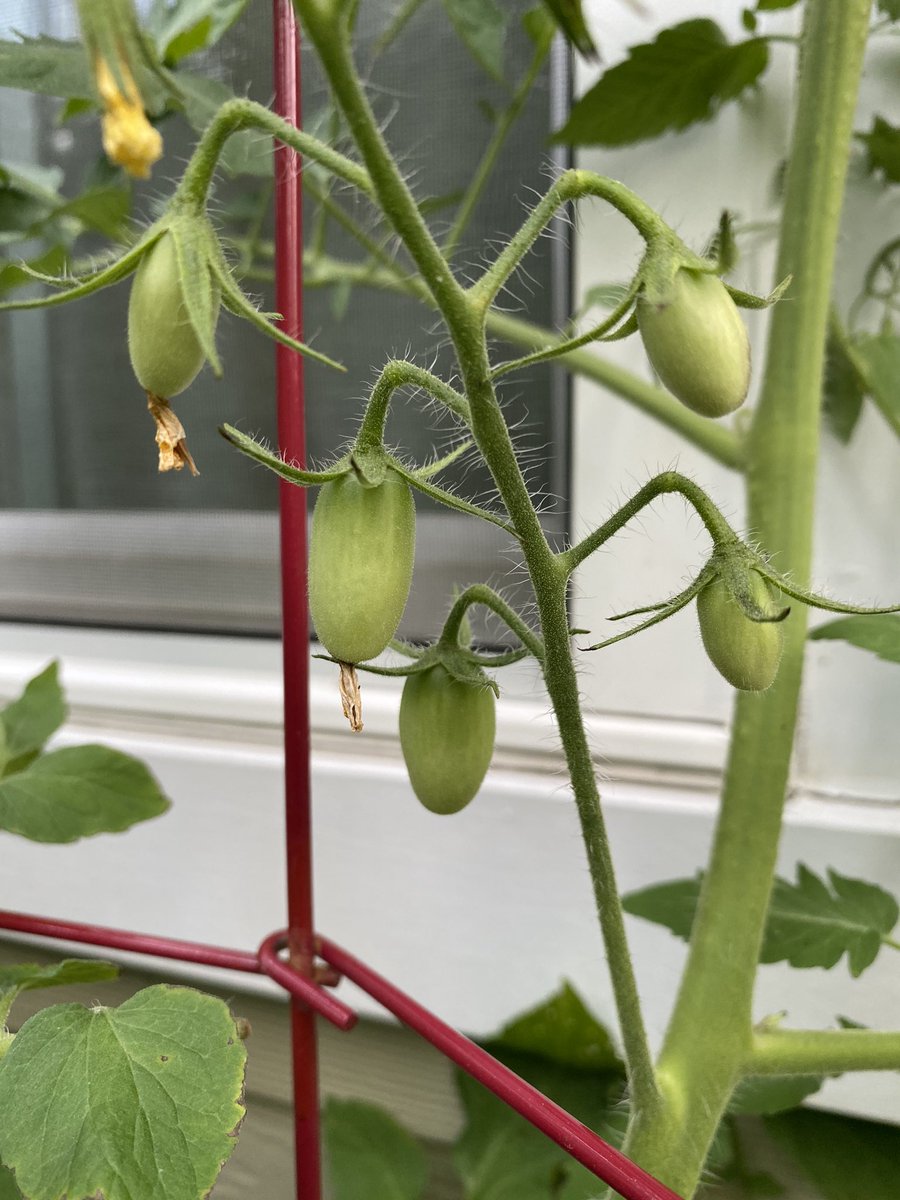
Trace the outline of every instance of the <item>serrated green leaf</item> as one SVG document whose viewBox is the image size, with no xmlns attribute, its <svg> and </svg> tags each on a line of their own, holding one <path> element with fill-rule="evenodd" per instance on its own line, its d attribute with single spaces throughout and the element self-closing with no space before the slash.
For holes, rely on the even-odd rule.
<svg viewBox="0 0 900 1200">
<path fill-rule="evenodd" d="M 235 1145 L 237 1128 L 244 1115 L 241 1100 L 246 1053 L 229 1011 L 223 1002 L 190 989 L 160 985 L 143 990 L 117 1008 L 59 1005 L 41 1011 L 23 1025 L 0 1067 L 0 1157 L 15 1171 L 18 1185 L 31 1200 L 83 1200 L 101 1195 L 105 1200 L 199 1200 L 206 1196 Z"/>
<path fill-rule="evenodd" d="M 884 936 L 890 933 L 898 919 L 897 901 L 882 888 L 828 871 L 831 887 L 800 863 L 795 884 L 779 878 L 774 884 L 760 961 L 766 963 L 786 961 L 796 968 L 833 967 L 846 952 L 851 973 L 857 977 L 877 957 Z M 683 939 L 689 940 L 702 882 L 702 875 L 690 880 L 671 881 L 622 897 L 624 911 L 664 926 Z"/>
<path fill-rule="evenodd" d="M 41 749 L 48 740 L 66 720 L 68 712 L 58 677 L 59 664 L 55 660 L 28 682 L 20 697 L 6 706 L 0 713 L 4 734 L 4 755 L 0 756 L 8 769 L 18 759 Z"/>
<path fill-rule="evenodd" d="M 170 806 L 156 780 L 145 765 L 129 755 L 104 746 L 87 745 L 66 748 L 42 755 L 23 770 L 0 780 L 0 828 L 38 842 L 65 843 L 98 833 L 122 831 L 139 822 L 161 814 Z"/>
<path fill-rule="evenodd" d="M 770 905 L 761 962 L 766 963 L 785 961 L 798 968 L 824 967 L 829 970 L 846 952 L 851 973 L 856 978 L 875 960 L 881 946 L 881 939 L 893 929 L 898 919 L 898 905 L 894 897 L 876 885 L 846 878 L 831 869 L 828 873 L 831 892 L 825 882 L 803 865 L 798 864 L 796 884 L 776 880 Z"/>
<path fill-rule="evenodd" d="M 847 353 L 844 339 L 833 328 L 828 335 L 823 382 L 823 414 L 830 430 L 843 444 L 849 443 L 861 413 L 867 387 L 865 379 L 861 375 L 852 355 Z"/>
<path fill-rule="evenodd" d="M 618 146 L 646 140 L 712 118 L 722 104 L 737 97 L 758 79 L 768 65 L 768 45 L 764 39 L 755 38 L 731 45 L 717 24 L 709 19 L 693 19 L 661 32 L 653 43 L 632 47 L 626 60 L 606 72 L 592 89 L 575 104 L 564 127 L 554 135 L 554 140 L 573 145 L 597 145 Z"/>
<path fill-rule="evenodd" d="M 728 1107 L 728 1111 L 733 1115 L 755 1115 L 772 1114 L 796 1108 L 809 1096 L 819 1091 L 824 1081 L 824 1077 L 804 1076 L 759 1077 L 744 1078 L 737 1086 Z"/>
<path fill-rule="evenodd" d="M 898 1166 L 900 1162 L 900 1129 L 894 1126 L 853 1119 L 808 1109 L 800 1109 L 793 1112 L 763 1118 L 766 1129 L 790 1155 L 818 1190 L 822 1200 L 898 1200 Z"/>
<path fill-rule="evenodd" d="M 2 86 L 66 98 L 72 97 L 87 98 L 93 95 L 93 85 L 85 51 L 81 43 L 42 36 L 36 38 L 22 37 L 16 41 L 0 40 L 0 78 Z"/>
<path fill-rule="evenodd" d="M 508 14 L 493 0 L 443 0 L 444 6 L 453 25 L 475 60 L 498 81 L 502 81 L 504 76 L 504 52 Z"/>
<path fill-rule="evenodd" d="M 743 28 L 750 33 L 755 33 L 758 27 L 758 21 L 753 9 L 746 8 L 742 10 L 741 18 Z"/>
<path fill-rule="evenodd" d="M 380 1108 L 357 1101 L 329 1099 L 323 1112 L 323 1131 L 330 1186 L 329 1195 L 335 1200 L 418 1200 L 424 1191 L 428 1175 L 428 1162 L 424 1149 L 402 1126 Z"/>
<path fill-rule="evenodd" d="M 505 1026 L 491 1045 L 536 1055 L 561 1065 L 602 1072 L 623 1070 L 622 1063 L 614 1048 L 608 1032 L 587 1008 L 573 987 L 566 982 L 557 994 Z"/>
<path fill-rule="evenodd" d="M 856 134 L 857 138 L 867 147 L 867 164 L 870 172 L 882 172 L 887 183 L 900 183 L 900 128 L 891 124 L 883 118 L 875 115 L 871 130 L 865 134 Z"/>
<path fill-rule="evenodd" d="M 852 616 L 832 621 L 813 630 L 809 635 L 810 640 L 840 640 L 856 647 L 873 653 L 886 661 L 900 663 L 900 615 L 886 614 L 878 616 Z"/>
</svg>

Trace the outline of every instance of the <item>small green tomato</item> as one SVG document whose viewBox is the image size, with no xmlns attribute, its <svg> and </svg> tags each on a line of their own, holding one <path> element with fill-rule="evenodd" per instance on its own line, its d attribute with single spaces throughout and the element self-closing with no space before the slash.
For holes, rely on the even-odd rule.
<svg viewBox="0 0 900 1200">
<path fill-rule="evenodd" d="M 716 577 L 702 589 L 697 598 L 697 610 L 702 640 L 710 660 L 724 678 L 734 687 L 740 690 L 756 692 L 768 689 L 775 680 L 783 649 L 783 630 L 780 622 L 756 622 L 747 617 L 733 598 L 721 578 Z M 762 609 L 771 608 L 772 596 L 768 583 L 754 571 L 749 576 L 754 599 Z"/>
<path fill-rule="evenodd" d="M 142 258 L 131 288 L 128 316 L 128 341 L 132 367 L 141 387 L 156 398 L 168 400 L 187 388 L 203 367 L 205 356 L 190 321 L 180 280 L 174 237 L 165 232 Z"/>
<path fill-rule="evenodd" d="M 637 305 L 638 325 L 648 357 L 663 384 L 687 407 L 703 416 L 717 418 L 733 412 L 745 401 L 750 381 L 750 347 L 746 327 L 734 302 L 720 279 L 714 275 L 682 268 L 676 274 L 671 302 L 660 308 L 639 297 Z"/>
<path fill-rule="evenodd" d="M 401 746 L 413 790 L 424 807 L 436 814 L 457 813 L 472 800 L 481 786 L 492 757 L 495 735 L 495 698 L 491 689 L 463 683 L 453 678 L 440 663 L 408 677 L 402 693 L 399 724 Z"/>
<path fill-rule="evenodd" d="M 396 633 L 410 589 L 415 551 L 415 506 L 409 486 L 396 472 L 389 469 L 381 485 L 365 487 L 352 471 L 322 486 L 314 509 L 310 539 L 309 564 L 309 590 L 310 612 L 318 639 L 333 658 L 350 664 L 368 661 L 381 653 Z"/>
</svg>

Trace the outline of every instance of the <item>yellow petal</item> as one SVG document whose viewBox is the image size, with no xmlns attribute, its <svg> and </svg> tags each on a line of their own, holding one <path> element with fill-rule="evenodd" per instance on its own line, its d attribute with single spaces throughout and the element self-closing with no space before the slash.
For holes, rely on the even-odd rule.
<svg viewBox="0 0 900 1200">
<path fill-rule="evenodd" d="M 148 178 L 151 167 L 161 156 L 163 145 L 161 135 L 147 120 L 139 92 L 127 66 L 122 60 L 118 65 L 128 93 L 123 93 L 103 58 L 97 58 L 95 65 L 97 87 L 105 108 L 102 120 L 102 138 L 104 150 L 109 159 L 137 178 Z"/>
</svg>

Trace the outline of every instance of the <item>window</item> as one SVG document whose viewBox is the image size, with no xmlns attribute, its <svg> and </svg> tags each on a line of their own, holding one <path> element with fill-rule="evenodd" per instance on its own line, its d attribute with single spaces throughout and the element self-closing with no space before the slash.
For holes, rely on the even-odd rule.
<svg viewBox="0 0 900 1200">
<path fill-rule="evenodd" d="M 0 326 L 0 413 L 8 433 L 0 449 L 0 615 L 10 619 L 271 634 L 279 630 L 275 480 L 236 455 L 215 432 L 226 421 L 275 439 L 273 346 L 245 323 L 223 316 L 219 337 L 226 378 L 218 383 L 207 369 L 176 405 L 202 473 L 198 479 L 156 475 L 151 424 L 129 365 L 125 335 L 126 284 L 69 307 L 4 314 Z M 384 29 L 390 4 L 362 7 L 360 58 L 373 61 L 371 77 L 379 111 L 421 197 L 432 201 L 436 231 L 446 232 L 458 197 L 476 168 L 491 127 L 476 103 L 501 103 L 504 93 L 471 58 L 437 7 L 422 8 L 401 40 L 376 58 L 375 42 Z M 326 459 L 353 435 L 367 390 L 387 357 L 405 357 L 449 376 L 453 362 L 431 315 L 415 300 L 369 289 L 308 289 L 305 302 L 306 338 L 348 366 L 344 375 L 310 361 L 306 366 L 310 457 Z M 533 193 L 544 185 L 554 156 L 545 145 L 567 91 L 565 55 L 556 54 L 536 87 L 461 244 L 461 257 L 480 254 L 485 241 L 516 228 Z M 41 170 L 43 183 L 71 194 L 90 178 L 103 185 L 126 185 L 100 160 L 96 118 L 58 122 L 59 100 L 4 90 L 0 99 L 0 162 Z M 409 637 L 435 636 L 452 587 L 494 576 L 503 535 L 426 501 L 420 504 L 420 569 L 402 632 Z M 549 532 L 563 534 L 567 483 L 566 383 L 545 371 L 506 389 L 505 398 L 523 444 L 552 450 L 534 461 L 532 481 L 552 498 L 544 514 Z M 267 6 L 255 5 L 215 49 L 203 54 L 195 69 L 263 102 L 271 96 L 271 35 Z M 229 233 L 243 235 L 260 219 L 258 273 L 271 275 L 270 179 L 265 175 L 220 178 L 212 207 Z M 558 324 L 568 310 L 568 252 L 561 231 L 534 254 L 519 295 L 531 319 Z M 452 435 L 445 420 L 398 395 L 388 435 L 420 462 Z M 180 120 L 165 121 L 166 157 L 156 168 L 154 180 L 136 189 L 136 210 L 147 219 L 190 152 L 197 135 Z M 333 137 L 326 91 L 311 55 L 304 55 L 305 123 Z M 27 33 L 74 36 L 70 0 L 48 0 L 29 9 Z M 359 245 L 332 219 L 323 244 L 329 256 L 351 262 L 362 261 Z M 463 462 L 446 476 L 482 496 L 490 489 L 487 473 Z M 523 32 L 507 47 L 511 73 L 522 73 L 533 47 Z M 369 230 L 371 219 L 364 206 L 339 193 L 334 200 Z M 0 27 L 22 26 L 21 5 L 0 0 Z M 251 277 L 244 284 L 273 308 L 270 284 Z M 305 213 L 308 239 L 319 242 L 313 202 Z M 97 248 L 101 239 L 91 235 L 78 241 L 78 255 Z M 265 165 L 268 139 L 256 138 L 255 149 Z M 28 241 L 9 250 L 28 255 Z"/>
</svg>

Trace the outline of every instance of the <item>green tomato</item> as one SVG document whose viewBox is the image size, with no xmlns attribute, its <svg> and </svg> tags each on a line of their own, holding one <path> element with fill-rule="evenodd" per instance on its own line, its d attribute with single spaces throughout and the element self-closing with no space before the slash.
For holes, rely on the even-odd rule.
<svg viewBox="0 0 900 1200">
<path fill-rule="evenodd" d="M 365 487 L 352 471 L 322 486 L 314 509 L 310 539 L 309 566 L 309 596 L 311 617 L 319 640 L 333 658 L 346 663 L 365 662 L 382 653 L 396 632 L 409 594 L 415 553 L 415 506 L 409 485 L 394 471 L 389 469 L 381 485 Z"/>
<path fill-rule="evenodd" d="M 181 285 L 174 238 L 165 232 L 142 258 L 131 288 L 128 316 L 128 341 L 132 367 L 140 385 L 155 397 L 167 400 L 185 390 L 199 373 L 205 361 L 205 355 L 191 324 Z"/>
<path fill-rule="evenodd" d="M 770 687 L 776 677 L 783 649 L 783 632 L 781 623 L 754 621 L 747 617 L 733 598 L 721 578 L 716 577 L 702 589 L 697 598 L 697 610 L 703 644 L 712 663 L 732 686 L 743 691 L 763 691 Z M 750 585 L 755 601 L 764 609 L 771 607 L 772 597 L 768 583 L 755 572 L 750 572 Z"/>
<path fill-rule="evenodd" d="M 424 807 L 437 814 L 457 813 L 472 800 L 481 786 L 492 757 L 495 734 L 495 697 L 491 689 L 458 682 L 441 664 L 407 677 L 402 695 L 399 722 L 400 742 L 413 790 Z"/>
<path fill-rule="evenodd" d="M 650 361 L 663 384 L 687 407 L 703 416 L 717 418 L 735 411 L 745 400 L 750 382 L 750 347 L 746 327 L 735 304 L 719 277 L 682 268 L 676 273 L 672 298 L 667 305 L 659 308 L 639 296 L 637 306 L 638 325 Z"/>
</svg>

